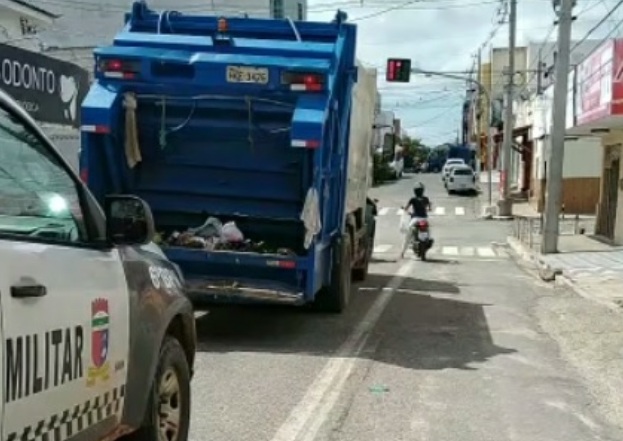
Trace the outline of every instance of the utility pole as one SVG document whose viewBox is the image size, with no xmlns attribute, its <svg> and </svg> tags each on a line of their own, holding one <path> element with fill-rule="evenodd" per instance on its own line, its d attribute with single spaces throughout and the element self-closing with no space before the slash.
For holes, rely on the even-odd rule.
<svg viewBox="0 0 623 441">
<path fill-rule="evenodd" d="M 501 197 L 498 206 L 498 215 L 505 217 L 512 216 L 512 200 L 510 196 L 510 186 L 509 177 L 513 137 L 514 120 L 513 109 L 515 68 L 516 27 L 517 21 L 517 0 L 510 0 L 509 21 L 509 62 L 508 80 L 506 94 L 506 104 L 504 124 L 503 143 L 501 162 Z"/>
<path fill-rule="evenodd" d="M 479 86 L 477 89 L 477 97 L 475 101 L 476 105 L 476 130 L 475 130 L 477 150 L 476 159 L 476 171 L 479 177 L 482 171 L 482 164 L 481 157 L 482 159 L 481 142 L 481 125 L 482 117 L 481 112 L 482 106 L 481 102 L 482 96 L 482 91 Z M 476 80 L 480 83 L 482 80 L 482 50 L 483 49 L 479 48 L 477 54 L 477 75 Z"/>
<path fill-rule="evenodd" d="M 575 0 L 556 0 L 553 5 L 558 16 L 558 54 L 555 67 L 555 79 L 552 112 L 551 143 L 547 163 L 546 200 L 544 222 L 544 229 L 542 237 L 541 251 L 545 254 L 558 252 L 559 218 L 562 195 L 563 170 L 568 86 L 568 77 L 570 65 L 570 52 L 571 28 L 573 19 L 572 12 Z M 560 9 L 556 11 L 557 4 Z"/>
</svg>

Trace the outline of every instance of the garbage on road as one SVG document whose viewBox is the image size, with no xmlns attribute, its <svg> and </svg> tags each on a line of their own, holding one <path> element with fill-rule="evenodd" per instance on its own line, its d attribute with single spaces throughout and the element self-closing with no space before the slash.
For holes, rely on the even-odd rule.
<svg viewBox="0 0 623 441">
<path fill-rule="evenodd" d="M 237 226 L 235 222 L 229 221 L 224 224 L 218 219 L 214 217 L 209 217 L 201 226 L 194 228 L 189 228 L 184 232 L 174 231 L 168 235 L 164 233 L 159 233 L 156 238 L 156 242 L 161 246 L 172 246 L 206 250 L 207 251 L 229 251 L 244 252 L 266 254 L 274 254 L 286 256 L 296 256 L 295 252 L 286 248 L 273 247 L 262 241 L 254 241 L 245 237 L 243 233 Z"/>
</svg>

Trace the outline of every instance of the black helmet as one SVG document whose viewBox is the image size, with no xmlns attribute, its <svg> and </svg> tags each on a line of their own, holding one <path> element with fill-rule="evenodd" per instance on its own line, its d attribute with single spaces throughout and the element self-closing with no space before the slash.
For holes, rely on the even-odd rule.
<svg viewBox="0 0 623 441">
<path fill-rule="evenodd" d="M 423 196 L 424 192 L 425 189 L 423 184 L 420 182 L 418 182 L 414 187 L 414 189 L 413 190 L 415 195 L 419 197 Z"/>
</svg>

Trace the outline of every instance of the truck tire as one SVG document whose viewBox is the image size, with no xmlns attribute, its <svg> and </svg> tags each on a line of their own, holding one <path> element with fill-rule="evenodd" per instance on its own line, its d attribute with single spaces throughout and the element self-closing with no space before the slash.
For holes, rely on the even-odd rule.
<svg viewBox="0 0 623 441">
<path fill-rule="evenodd" d="M 352 275 L 353 281 L 360 282 L 364 281 L 367 277 L 370 263 L 372 257 L 374 245 L 375 231 L 375 221 L 372 217 L 372 220 L 370 220 L 371 224 L 370 232 L 368 236 L 366 245 L 367 247 L 365 260 L 362 267 L 357 268 L 352 269 Z"/>
<path fill-rule="evenodd" d="M 166 336 L 161 348 L 156 372 L 149 395 L 145 418 L 142 427 L 137 431 L 124 438 L 130 441 L 156 441 L 160 440 L 181 441 L 187 441 L 189 433 L 190 419 L 190 370 L 184 350 L 178 340 L 170 336 Z M 175 420 L 177 421 L 176 427 L 169 423 Z"/>
<path fill-rule="evenodd" d="M 342 236 L 342 239 L 338 246 L 333 247 L 336 254 L 332 271 L 331 281 L 330 285 L 321 289 L 315 302 L 316 308 L 324 312 L 339 313 L 343 312 L 349 303 L 352 277 L 352 251 L 350 235 L 347 233 Z"/>
</svg>

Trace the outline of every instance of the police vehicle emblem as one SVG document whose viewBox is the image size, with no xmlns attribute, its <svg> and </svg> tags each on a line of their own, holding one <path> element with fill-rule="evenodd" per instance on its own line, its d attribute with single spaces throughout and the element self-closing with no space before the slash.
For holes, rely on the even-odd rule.
<svg viewBox="0 0 623 441">
<path fill-rule="evenodd" d="M 108 300 L 99 298 L 93 301 L 91 307 L 91 365 L 88 370 L 87 385 L 92 387 L 98 379 L 105 381 L 109 379 L 109 366 L 108 359 L 110 330 L 109 329 L 109 309 Z"/>
</svg>

